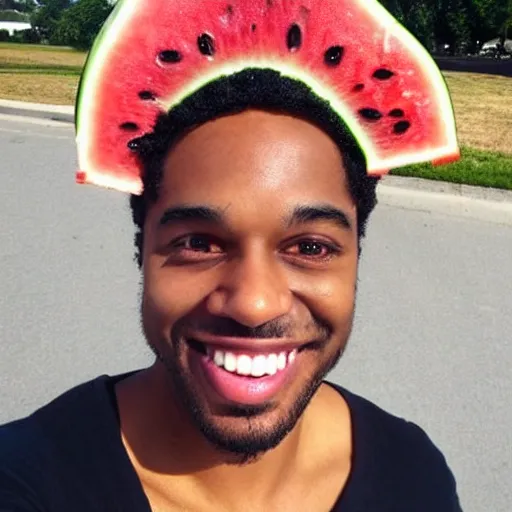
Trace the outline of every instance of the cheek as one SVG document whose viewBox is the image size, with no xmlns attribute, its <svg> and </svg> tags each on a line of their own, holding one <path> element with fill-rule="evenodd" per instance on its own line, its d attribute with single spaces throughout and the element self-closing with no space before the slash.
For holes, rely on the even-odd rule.
<svg viewBox="0 0 512 512">
<path fill-rule="evenodd" d="M 178 270 L 165 267 L 164 262 L 159 258 L 149 256 L 145 261 L 143 269 L 144 281 L 144 301 L 143 305 L 144 315 L 166 329 L 179 319 L 189 313 L 202 303 L 211 291 L 213 284 L 205 275 L 191 273 L 184 269 Z"/>
<path fill-rule="evenodd" d="M 355 299 L 355 282 L 347 280 L 333 280 L 325 284 L 319 296 L 318 305 L 319 313 L 327 320 L 334 330 L 334 335 L 336 338 L 340 337 L 345 337 L 351 332 L 354 311 Z"/>
<path fill-rule="evenodd" d="M 334 330 L 339 333 L 350 330 L 354 311 L 356 290 L 357 268 L 357 263 L 348 265 L 343 268 L 336 269 L 336 271 L 313 275 L 307 278 L 303 276 L 297 276 L 291 281 L 294 292 L 312 313 L 323 320 L 327 321 Z"/>
</svg>

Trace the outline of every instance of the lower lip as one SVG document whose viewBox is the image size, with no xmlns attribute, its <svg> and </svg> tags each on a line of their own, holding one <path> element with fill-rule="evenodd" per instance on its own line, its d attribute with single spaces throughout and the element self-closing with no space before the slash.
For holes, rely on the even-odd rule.
<svg viewBox="0 0 512 512">
<path fill-rule="evenodd" d="M 207 356 L 200 354 L 194 350 L 190 350 L 190 354 L 193 362 L 193 366 L 199 366 L 198 370 L 204 375 L 206 382 L 216 393 L 222 399 L 227 402 L 243 405 L 260 405 L 272 399 L 280 390 L 286 386 L 293 376 L 296 361 L 287 364 L 286 368 L 282 370 L 278 370 L 274 375 L 257 378 L 246 376 L 241 376 L 235 373 L 231 373 L 219 367 Z"/>
</svg>

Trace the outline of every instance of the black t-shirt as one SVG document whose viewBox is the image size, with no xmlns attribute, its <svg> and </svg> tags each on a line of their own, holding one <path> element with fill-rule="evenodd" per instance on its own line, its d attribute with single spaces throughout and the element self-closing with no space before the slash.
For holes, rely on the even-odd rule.
<svg viewBox="0 0 512 512">
<path fill-rule="evenodd" d="M 0 512 L 150 512 L 150 506 L 141 484 L 122 443 L 114 387 L 117 378 L 103 376 L 69 391 L 27 418 L 0 427 Z M 455 482 L 442 454 L 419 427 L 387 413 L 366 400 L 331 384 L 345 398 L 351 411 L 353 426 L 353 454 L 352 470 L 346 486 L 332 512 L 460 512 Z"/>
</svg>

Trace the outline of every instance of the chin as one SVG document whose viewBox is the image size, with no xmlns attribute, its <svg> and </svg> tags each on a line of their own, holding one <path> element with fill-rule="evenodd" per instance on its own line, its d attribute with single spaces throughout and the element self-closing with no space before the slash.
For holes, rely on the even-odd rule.
<svg viewBox="0 0 512 512">
<path fill-rule="evenodd" d="M 244 404 L 227 401 L 215 393 L 205 380 L 204 376 L 191 366 L 190 359 L 192 349 L 185 343 L 172 344 L 178 353 L 171 355 L 168 343 L 160 344 L 161 350 L 152 345 L 153 350 L 166 369 L 173 384 L 173 391 L 180 401 L 185 411 L 190 414 L 192 422 L 208 442 L 217 450 L 225 454 L 227 460 L 233 459 L 233 463 L 246 463 L 276 448 L 295 427 L 327 374 L 336 365 L 343 351 L 339 348 L 327 356 L 323 351 L 307 351 L 302 355 L 303 359 L 292 381 L 271 399 L 259 404 Z"/>
</svg>

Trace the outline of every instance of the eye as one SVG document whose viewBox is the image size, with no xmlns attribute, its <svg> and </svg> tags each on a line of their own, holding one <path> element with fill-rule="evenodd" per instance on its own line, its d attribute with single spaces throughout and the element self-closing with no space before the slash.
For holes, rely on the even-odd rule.
<svg viewBox="0 0 512 512">
<path fill-rule="evenodd" d="M 217 242 L 211 237 L 207 235 L 187 235 L 171 242 L 170 248 L 182 254 L 191 253 L 195 253 L 218 254 L 223 252 L 223 250 L 219 243 Z"/>
<path fill-rule="evenodd" d="M 285 251 L 286 253 L 295 257 L 301 257 L 309 259 L 324 260 L 329 258 L 341 252 L 341 248 L 334 244 L 316 240 L 302 240 L 288 247 Z"/>
<path fill-rule="evenodd" d="M 300 242 L 298 245 L 298 249 L 301 254 L 309 256 L 322 256 L 328 249 L 327 247 L 317 242 L 305 241 L 307 242 Z"/>
</svg>

